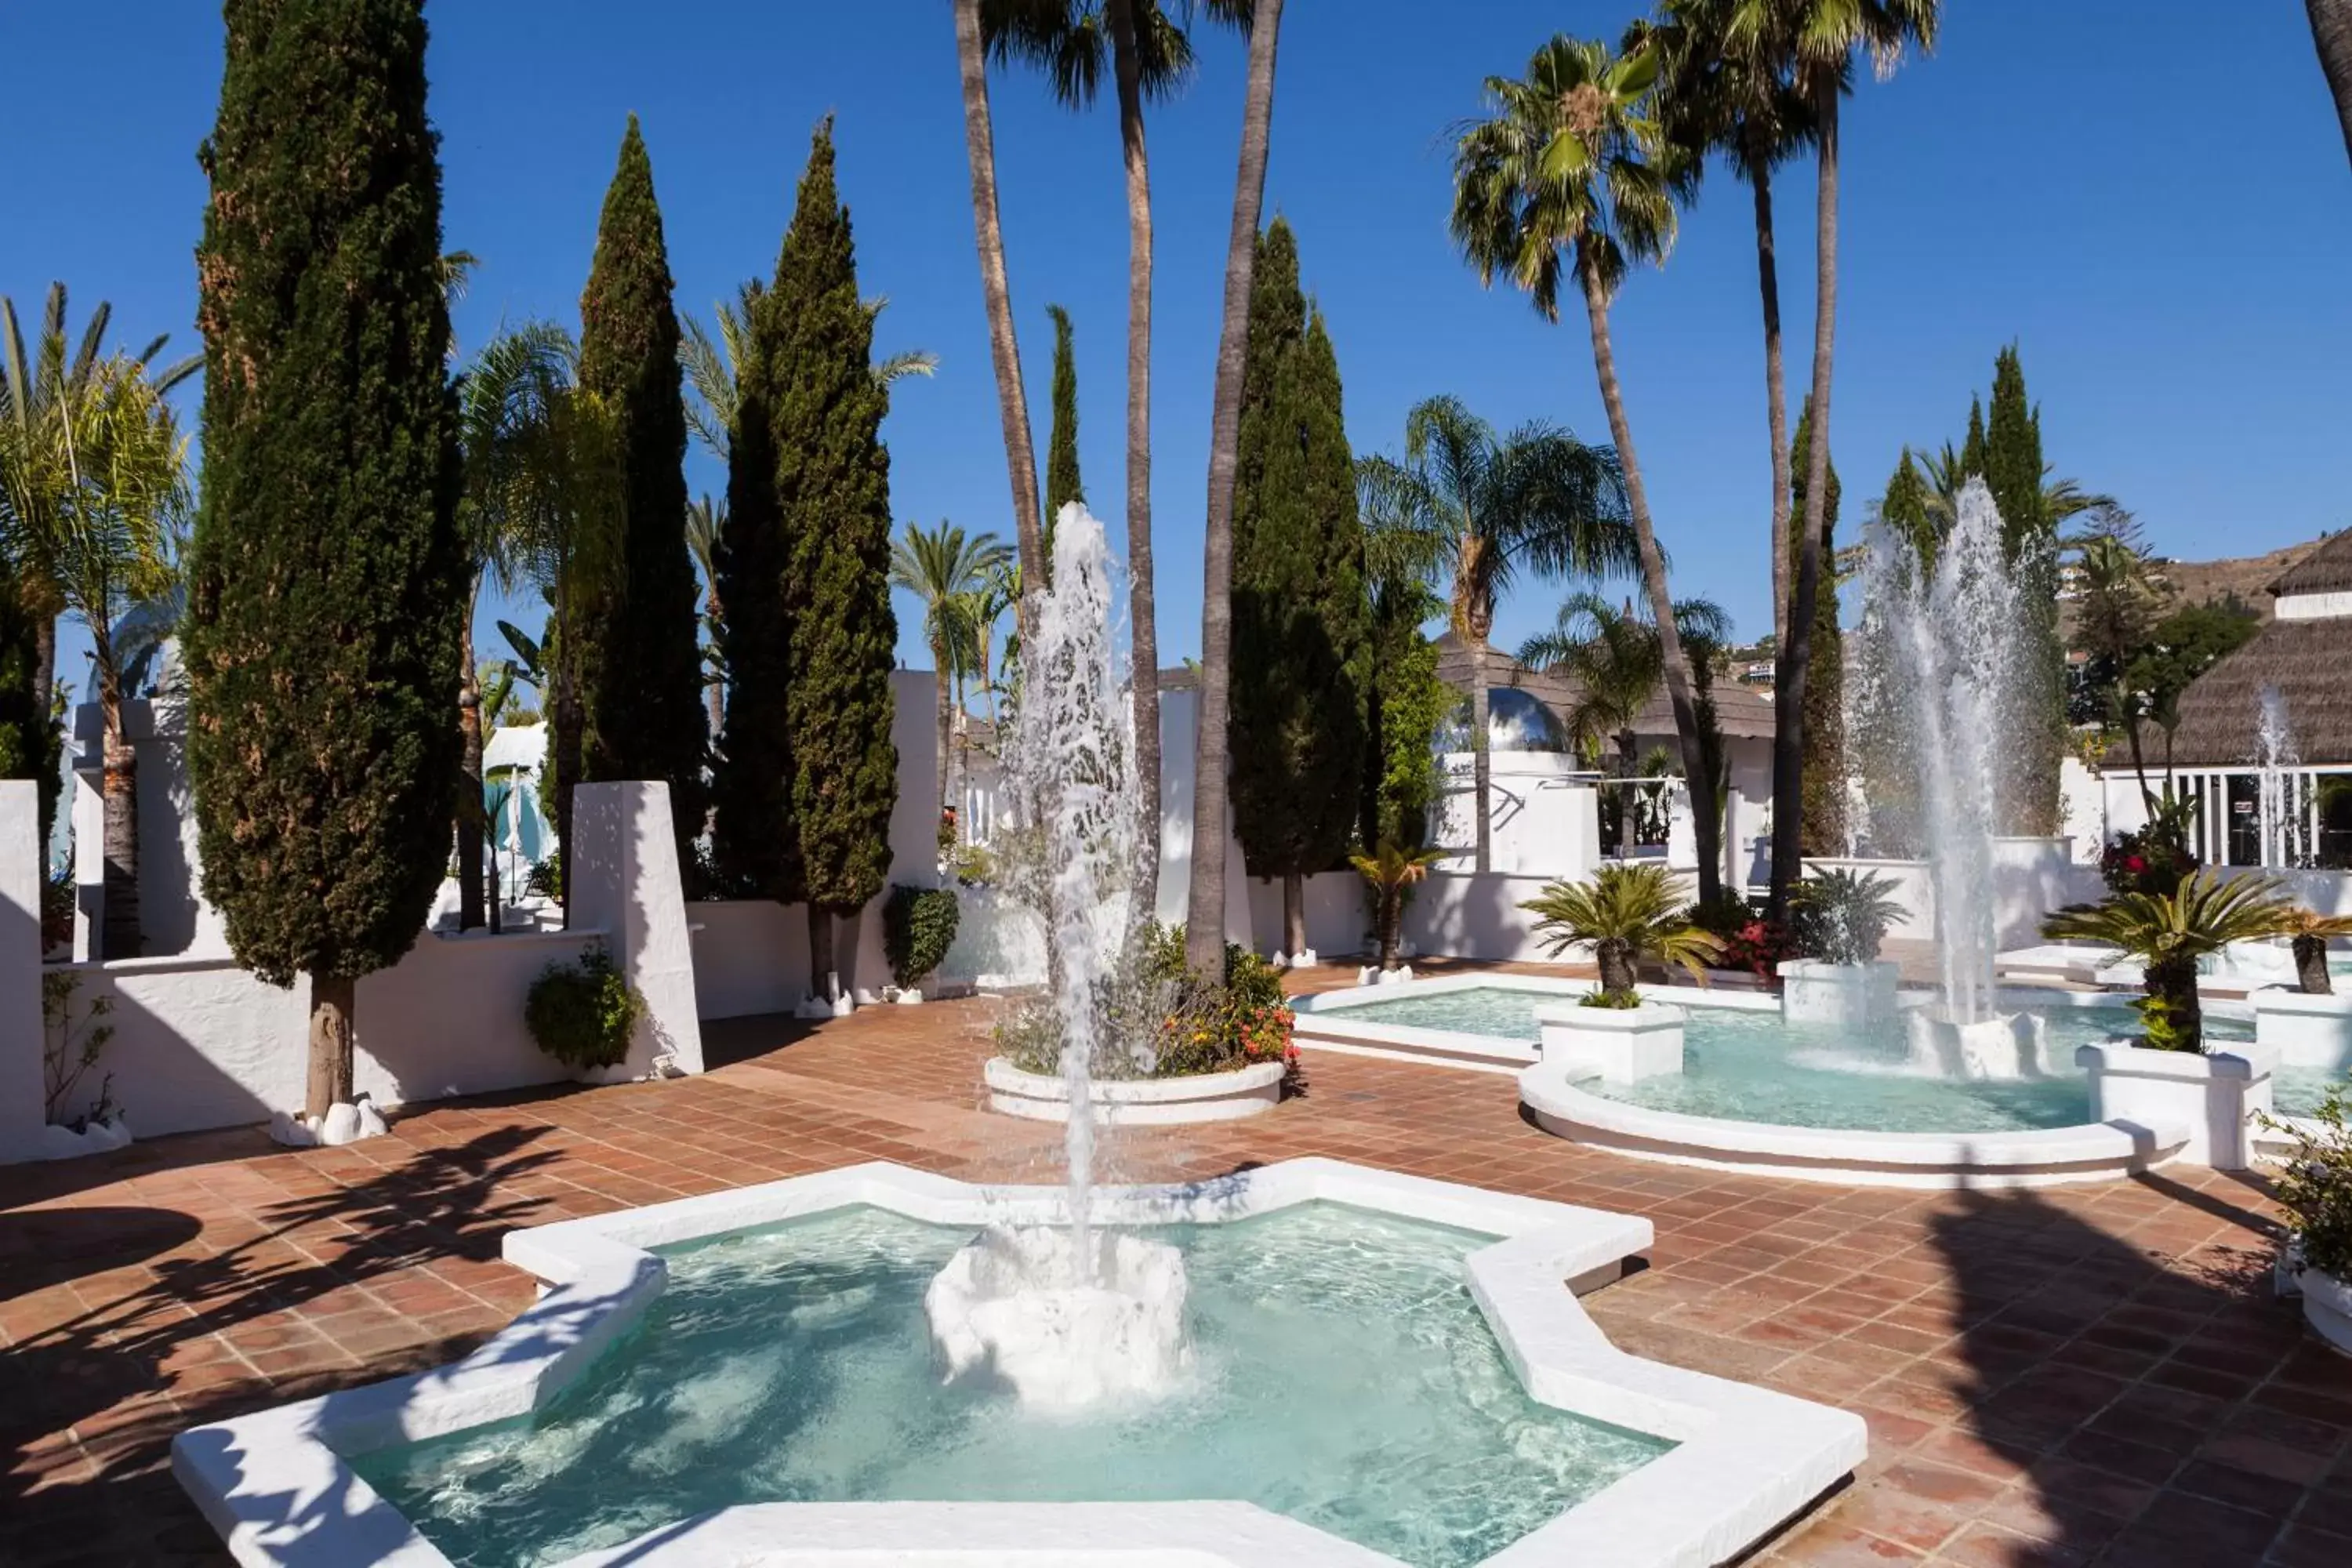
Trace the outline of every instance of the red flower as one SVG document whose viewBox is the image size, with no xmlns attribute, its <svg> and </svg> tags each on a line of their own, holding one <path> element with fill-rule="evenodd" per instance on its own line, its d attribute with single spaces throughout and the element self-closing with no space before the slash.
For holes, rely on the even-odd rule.
<svg viewBox="0 0 2352 1568">
<path fill-rule="evenodd" d="M 2124 863 L 2125 869 L 2135 875 L 2143 874 L 2147 868 L 2147 863 L 2144 858 L 2137 854 L 2132 854 L 2126 857 Z"/>
</svg>

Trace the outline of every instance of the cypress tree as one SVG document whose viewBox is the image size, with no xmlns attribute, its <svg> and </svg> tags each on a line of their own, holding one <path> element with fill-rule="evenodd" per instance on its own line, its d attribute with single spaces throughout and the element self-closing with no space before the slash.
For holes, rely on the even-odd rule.
<svg viewBox="0 0 2352 1568">
<path fill-rule="evenodd" d="M 2003 534 L 2021 605 L 2018 742 L 2005 752 L 2011 770 L 2002 782 L 2003 817 L 2011 831 L 2037 837 L 2055 834 L 2061 813 L 2061 772 L 2066 749 L 2065 652 L 2059 625 L 2057 543 L 2042 495 L 2043 465 L 2038 414 L 2028 399 L 2020 357 L 2013 343 L 1997 354 L 1990 414 L 1985 426 L 1983 477 L 2003 520 Z"/>
<path fill-rule="evenodd" d="M 200 322 L 206 342 L 204 497 L 191 547 L 185 651 L 193 702 L 188 747 L 207 899 L 222 910 L 238 960 L 272 984 L 310 980 L 310 1113 L 351 1098 L 352 1005 L 358 977 L 396 962 L 416 940 L 447 864 L 460 764 L 456 661 L 467 583 L 456 509 L 460 482 L 444 292 L 436 139 L 426 120 L 425 27 L 418 0 L 226 0 L 225 72 L 216 126 L 199 155 L 213 187 L 199 253 Z"/>
<path fill-rule="evenodd" d="M 37 700 L 36 673 L 39 667 L 38 619 L 16 592 L 0 588 L 0 779 L 31 779 L 37 784 L 37 841 L 40 862 L 46 874 L 50 837 L 61 785 L 61 736 L 58 726 L 41 711 Z M 17 576 L 12 564 L 0 562 L 0 582 L 13 584 Z"/>
<path fill-rule="evenodd" d="M 1973 395 L 1967 430 L 1960 455 L 1960 469 L 1962 476 L 1984 476 L 1988 466 L 1987 438 L 1981 401 Z"/>
<path fill-rule="evenodd" d="M 1802 721 L 1804 746 L 1801 840 L 1806 855 L 1843 855 L 1846 837 L 1846 777 L 1843 648 L 1834 572 L 1826 570 L 1815 606 Z M 1811 410 L 1810 400 L 1801 415 L 1792 444 L 1793 516 L 1802 518 L 1806 500 Z M 1842 488 L 1833 462 L 1829 465 L 1819 552 L 1825 567 L 1835 561 L 1835 533 Z M 1801 546 L 1792 536 L 1792 552 Z"/>
<path fill-rule="evenodd" d="M 1284 878 L 1286 952 L 1304 950 L 1303 877 L 1339 863 L 1356 824 L 1365 758 L 1366 612 L 1361 571 L 1363 543 L 1336 358 L 1320 312 L 1311 312 L 1300 289 L 1296 237 L 1279 217 L 1258 241 L 1241 402 L 1234 518 L 1233 678 L 1228 754 L 1236 827 L 1251 873 Z"/>
<path fill-rule="evenodd" d="M 748 352 L 736 368 L 738 400 L 729 448 L 728 522 L 713 554 L 720 613 L 715 636 L 728 693 L 711 777 L 713 862 L 721 886 L 730 894 L 795 903 L 803 896 L 792 799 L 793 772 L 787 697 L 793 606 L 787 600 L 789 552 L 777 491 L 773 378 L 781 328 L 771 293 L 754 282 L 744 292 Z"/>
<path fill-rule="evenodd" d="M 692 877 L 704 814 L 703 764 L 707 742 L 694 572 L 683 529 L 688 496 L 683 468 L 687 435 L 672 283 L 649 160 L 635 116 L 630 115 L 602 212 L 594 258 L 582 302 L 580 388 L 603 401 L 614 424 L 620 491 L 617 578 L 592 592 L 576 629 L 583 677 L 582 776 L 587 781 L 657 780 L 667 782 L 682 871 Z"/>
<path fill-rule="evenodd" d="M 1879 513 L 1882 521 L 1910 544 L 1923 564 L 1931 568 L 1940 541 L 1927 507 L 1928 489 L 1907 445 L 1881 500 Z"/>
<path fill-rule="evenodd" d="M 2042 499 L 2042 465 L 2037 413 L 2028 403 L 2021 366 L 2014 344 L 1997 354 L 1990 415 L 1983 430 L 1981 473 L 2003 520 L 2004 540 L 2013 558 L 2023 540 L 2048 531 Z"/>
<path fill-rule="evenodd" d="M 1085 502 L 1077 447 L 1076 374 L 1075 367 L 1072 321 L 1066 310 L 1059 305 L 1047 306 L 1055 331 L 1052 382 L 1052 416 L 1047 459 L 1045 562 L 1050 571 L 1052 530 L 1063 505 Z"/>
<path fill-rule="evenodd" d="M 793 803 L 810 918 L 813 979 L 821 989 L 833 969 L 834 921 L 855 913 L 881 889 L 889 862 L 887 829 L 896 797 L 897 752 L 891 739 L 896 628 L 887 580 L 890 553 L 887 453 L 879 434 L 887 402 L 870 364 L 872 318 L 859 299 L 850 216 L 835 195 L 834 145 L 829 120 L 819 126 L 770 304 L 778 319 L 772 413 L 779 512 L 787 546 L 786 600 L 792 616 L 786 700 L 793 764 Z"/>
</svg>

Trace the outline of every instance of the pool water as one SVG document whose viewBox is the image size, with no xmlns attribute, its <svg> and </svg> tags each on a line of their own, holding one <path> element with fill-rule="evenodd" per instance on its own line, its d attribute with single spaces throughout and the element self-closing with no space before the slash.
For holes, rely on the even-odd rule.
<svg viewBox="0 0 2352 1568">
<path fill-rule="evenodd" d="M 2049 1058 L 2062 1071 L 2047 1080 L 1967 1083 L 1923 1074 L 1910 1068 L 1907 1038 L 1900 1017 L 1865 1030 L 1785 1023 L 1777 1012 L 1693 1006 L 1685 1026 L 1684 1072 L 1624 1086 L 1583 1079 L 1579 1087 L 1612 1100 L 1691 1115 L 1811 1128 L 1907 1131 L 1984 1132 L 2042 1130 L 2083 1124 L 2090 1116 L 2087 1080 L 2072 1064 L 2075 1048 L 2129 1030 L 2132 1016 L 2113 1008 L 2057 1007 L 2045 1014 Z M 1476 987 L 1347 1005 L 1334 1011 L 1370 1022 L 1456 1030 L 1532 1042 L 1540 1037 L 1535 1009 L 1572 999 L 1572 995 L 1499 987 Z M 2313 1069 L 2282 1068 L 2274 1089 L 2281 1114 L 2304 1114 L 2323 1097 L 2333 1076 Z M 2252 1025 L 2207 1016 L 2206 1032 L 2215 1041 L 2251 1040 Z"/>
<path fill-rule="evenodd" d="M 729 1504 L 800 1500 L 1249 1500 L 1424 1568 L 1454 1568 L 1489 1556 L 1672 1446 L 1536 1404 L 1523 1393 L 1465 1287 L 1462 1258 L 1488 1237 L 1318 1203 L 1233 1224 L 1153 1230 L 1186 1253 L 1194 1366 L 1189 1387 L 1161 1403 L 1069 1417 L 1027 1414 L 1004 1394 L 942 1386 L 931 1358 L 921 1298 L 933 1275 L 971 1234 L 869 1209 L 847 1210 L 669 1252 L 670 1285 L 639 1328 L 539 1415 L 362 1456 L 353 1466 L 455 1563 L 478 1568 L 550 1564 Z"/>
</svg>

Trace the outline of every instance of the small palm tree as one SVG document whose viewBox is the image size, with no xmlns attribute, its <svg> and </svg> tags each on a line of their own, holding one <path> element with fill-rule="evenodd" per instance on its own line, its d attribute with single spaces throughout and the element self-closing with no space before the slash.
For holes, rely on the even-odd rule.
<svg viewBox="0 0 2352 1568">
<path fill-rule="evenodd" d="M 715 307 L 716 332 L 691 316 L 684 317 L 678 354 L 688 391 L 686 416 L 689 429 L 721 463 L 728 459 L 740 399 L 739 373 L 751 353 L 751 321 L 764 288 L 756 279 L 742 284 L 736 302 L 719 301 Z M 912 375 L 932 376 L 939 363 L 935 353 L 909 349 L 885 356 L 871 367 L 876 383 L 887 392 L 898 381 Z M 863 301 L 870 321 L 878 317 L 888 302 L 886 296 Z"/>
<path fill-rule="evenodd" d="M 1845 965 L 1866 964 L 1876 961 L 1886 931 L 1906 913 L 1904 905 L 1892 896 L 1896 885 L 1894 879 L 1846 868 L 1821 870 L 1792 890 L 1791 902 L 1800 950 L 1828 963 Z"/>
<path fill-rule="evenodd" d="M 1645 957 L 1681 964 L 1702 984 L 1706 984 L 1705 961 L 1722 952 L 1721 941 L 1690 923 L 1669 873 L 1659 865 L 1644 863 L 1602 866 L 1590 883 L 1552 882 L 1539 896 L 1518 906 L 1537 914 L 1548 952 L 1556 958 L 1573 946 L 1591 946 L 1601 972 L 1601 994 L 1612 1005 L 1631 1005 L 1635 997 L 1636 966 Z"/>
<path fill-rule="evenodd" d="M 1402 910 L 1412 890 L 1444 856 L 1443 850 L 1406 850 L 1391 841 L 1382 841 L 1375 855 L 1354 854 L 1349 860 L 1374 895 L 1374 933 L 1380 968 L 1386 973 L 1399 968 Z"/>
<path fill-rule="evenodd" d="M 980 590 L 1011 554 L 1006 546 L 991 532 L 972 536 L 944 520 L 929 531 L 909 521 L 893 547 L 890 581 L 913 595 L 925 605 L 925 628 L 937 678 L 935 717 L 937 782 L 942 810 L 950 804 L 950 752 L 954 704 L 950 683 L 968 660 L 967 595 Z"/>
<path fill-rule="evenodd" d="M 1487 870 L 1491 860 L 1490 764 L 1487 747 L 1488 685 L 1486 653 L 1497 602 L 1522 573 L 1543 577 L 1607 577 L 1638 567 L 1636 539 L 1624 519 L 1622 476 L 1611 449 L 1590 447 L 1559 427 L 1533 422 L 1503 437 L 1455 398 L 1441 395 L 1423 400 L 1408 416 L 1403 461 L 1371 456 L 1359 465 L 1369 532 L 1384 555 L 1427 582 L 1450 584 L 1449 621 L 1469 658 L 1476 869 Z"/>
<path fill-rule="evenodd" d="M 2294 910 L 2276 879 L 2249 876 L 2225 879 L 2210 868 L 2192 874 L 2169 892 L 2122 892 L 2099 904 L 2062 909 L 2043 921 L 2042 935 L 2053 940 L 2082 940 L 2114 946 L 2145 964 L 2145 995 L 2140 1006 L 2149 1047 L 2196 1052 L 2204 1048 L 2197 982 L 2199 961 L 2233 943 L 2290 933 Z"/>
<path fill-rule="evenodd" d="M 2301 990 L 2306 994 L 2331 994 L 2334 988 L 2327 961 L 2327 943 L 2330 938 L 2352 937 L 2352 917 L 2323 915 L 2305 907 L 2290 910 L 2285 921 L 2285 934 L 2290 936 Z"/>
<path fill-rule="evenodd" d="M 730 516 L 725 498 L 715 499 L 707 493 L 688 506 L 684 527 L 688 546 L 704 584 L 703 629 L 708 639 L 705 646 L 707 720 L 710 735 L 718 736 L 723 730 L 724 680 L 714 656 L 723 608 L 719 591 L 715 566 L 716 555 Z"/>
</svg>

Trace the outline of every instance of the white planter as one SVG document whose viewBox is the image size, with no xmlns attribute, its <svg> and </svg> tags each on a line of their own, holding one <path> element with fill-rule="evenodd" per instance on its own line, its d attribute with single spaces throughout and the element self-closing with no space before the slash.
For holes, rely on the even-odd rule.
<svg viewBox="0 0 2352 1568">
<path fill-rule="evenodd" d="M 1646 1001 L 1633 1009 L 1590 1007 L 1578 1004 L 1538 1006 L 1535 1014 L 1541 1031 L 1541 1060 L 1577 1071 L 1595 1073 L 1606 1083 L 1629 1084 L 1657 1076 L 1679 1075 L 1683 1068 L 1684 1026 L 1686 1016 L 1681 1007 Z"/>
<path fill-rule="evenodd" d="M 2342 1353 L 2352 1354 L 2352 1284 L 2307 1266 L 2299 1278 L 2305 1321 L 2325 1342 Z"/>
<path fill-rule="evenodd" d="M 1286 1065 L 1277 1060 L 1213 1074 L 1160 1079 L 1099 1080 L 1091 1084 L 1090 1101 L 1096 1124 L 1106 1126 L 1188 1123 L 1234 1120 L 1270 1110 L 1279 1100 Z M 1000 1056 L 986 1062 L 984 1075 L 992 1110 L 1030 1119 L 1066 1122 L 1071 1117 L 1066 1086 L 1059 1077 L 1026 1072 Z"/>
<path fill-rule="evenodd" d="M 2252 993 L 2257 1042 L 2277 1049 L 2282 1065 L 2314 1068 L 2331 1072 L 2352 1068 L 2352 994 L 2306 994 L 2299 991 L 2265 988 Z"/>
<path fill-rule="evenodd" d="M 2258 1043 L 2234 1043 L 2228 1053 L 2150 1050 L 2125 1039 L 2079 1047 L 2076 1063 L 2088 1070 L 2093 1118 L 2104 1121 L 2123 1121 L 2145 1126 L 2186 1125 L 2190 1136 L 2179 1157 L 2222 1170 L 2243 1170 L 2252 1164 L 2256 1129 L 2251 1124 L 2256 1114 L 2273 1110 L 2273 1072 L 2278 1061 L 2276 1050 Z"/>
<path fill-rule="evenodd" d="M 1843 965 L 1815 960 L 1790 960 L 1777 965 L 1782 983 L 1782 1014 L 1787 1022 L 1854 1026 L 1882 1021 L 1895 1016 L 1900 966 L 1888 961 Z"/>
<path fill-rule="evenodd" d="M 1412 980 L 1412 970 L 1409 964 L 1402 964 L 1395 970 L 1381 970 L 1374 966 L 1364 966 L 1359 970 L 1358 985 L 1388 984 L 1402 984 Z"/>
</svg>

